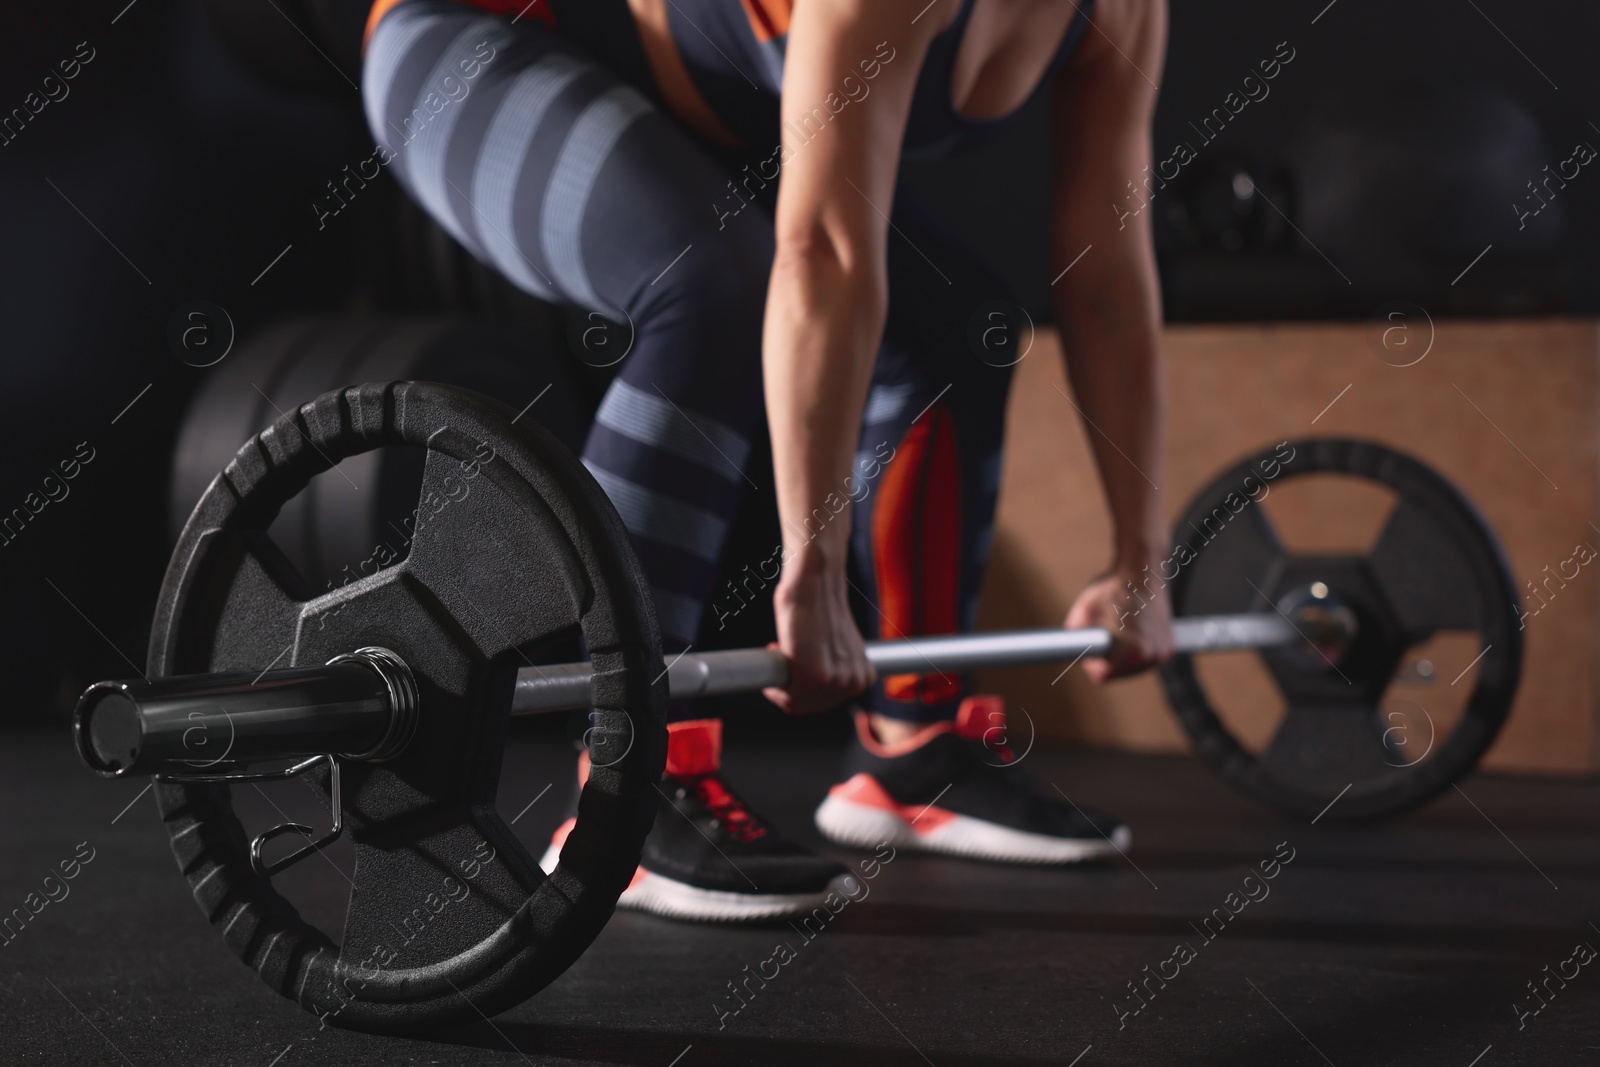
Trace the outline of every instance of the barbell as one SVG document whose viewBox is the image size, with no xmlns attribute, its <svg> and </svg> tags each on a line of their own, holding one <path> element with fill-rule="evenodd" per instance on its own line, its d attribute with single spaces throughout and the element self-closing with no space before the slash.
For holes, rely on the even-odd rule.
<svg viewBox="0 0 1600 1067">
<path fill-rule="evenodd" d="M 382 761 L 405 749 L 418 717 L 415 679 L 401 657 L 382 647 L 365 647 L 331 659 L 326 665 L 184 676 L 141 682 L 98 682 L 80 698 L 73 722 L 79 754 L 94 769 L 109 777 L 191 770 L 198 764 L 251 764 L 267 760 L 332 754 L 348 760 Z M 1084 628 L 1021 631 L 867 642 L 866 656 L 880 674 L 912 673 L 943 674 L 981 668 L 1067 661 L 1111 652 L 1115 638 L 1108 629 Z M 1183 653 L 1292 646 L 1343 648 L 1355 637 L 1354 621 L 1325 610 L 1334 606 L 1326 593 L 1291 614 L 1258 613 L 1178 619 L 1173 626 L 1176 649 Z M 752 648 L 676 656 L 666 667 L 669 696 L 676 699 L 752 692 L 788 684 L 789 660 L 777 650 Z M 512 716 L 582 710 L 594 701 L 594 666 L 587 662 L 519 668 L 509 710 Z M 223 752 L 196 758 L 200 743 Z"/>
<path fill-rule="evenodd" d="M 145 678 L 91 685 L 73 712 L 74 743 L 86 764 L 107 777 L 154 773 L 158 808 L 197 903 L 236 953 L 273 988 L 334 1025 L 388 1033 L 462 1024 L 521 1002 L 563 972 L 600 931 L 634 872 L 657 806 L 668 699 L 782 686 L 789 664 L 773 649 L 742 649 L 663 658 L 650 595 L 621 520 L 587 470 L 548 433 L 483 396 L 443 386 L 392 381 L 331 391 L 289 413 L 245 443 L 201 497 L 178 539 L 158 600 Z M 1165 687 L 1199 754 L 1245 791 L 1305 817 L 1339 799 L 1339 818 L 1392 814 L 1432 796 L 1473 766 L 1508 713 L 1521 657 L 1514 585 L 1487 525 L 1453 487 L 1417 461 L 1368 442 L 1302 441 L 1226 471 L 1195 499 L 1160 578 L 1172 589 L 1178 655 L 1162 670 Z M 390 446 L 424 450 L 421 489 L 405 559 L 319 594 L 266 535 L 280 509 L 343 458 Z M 509 716 L 589 708 L 590 771 L 556 869 L 546 876 L 493 807 Z M 1287 554 L 1254 499 L 1266 481 L 1333 470 L 1389 485 L 1398 500 L 1373 549 L 1363 558 Z M 1443 629 L 1474 630 L 1482 644 L 1470 699 L 1455 729 L 1422 760 L 1384 725 L 1376 705 L 1408 649 Z M 881 675 L 1076 660 L 1109 652 L 1116 637 L 1105 629 L 1055 629 L 870 642 L 867 655 Z M 1222 724 L 1192 664 L 1196 652 L 1256 649 L 1284 695 L 1288 710 L 1273 742 L 1256 756 Z M 355 847 L 353 886 L 340 941 L 304 922 L 270 878 L 343 833 Z M 333 815 L 328 833 L 288 821 L 249 838 L 231 806 L 230 785 L 303 776 Z M 581 635 L 587 663 L 535 664 L 536 648 Z M 425 913 L 428 937 L 398 941 L 394 918 Z M 264 846 L 284 834 L 308 839 L 296 852 L 270 862 Z"/>
</svg>

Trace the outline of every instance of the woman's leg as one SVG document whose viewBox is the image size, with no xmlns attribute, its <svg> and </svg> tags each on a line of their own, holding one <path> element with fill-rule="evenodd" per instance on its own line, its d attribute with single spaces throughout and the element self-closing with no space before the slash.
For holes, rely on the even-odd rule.
<svg viewBox="0 0 1600 1067">
<path fill-rule="evenodd" d="M 623 355 L 581 456 L 624 518 L 651 583 L 667 652 L 685 649 L 696 636 L 728 528 L 746 481 L 744 465 L 763 424 L 760 388 L 761 319 L 772 256 L 772 223 L 759 207 L 726 220 L 724 171 L 681 127 L 578 47 L 537 23 L 511 24 L 455 4 L 409 0 L 384 15 L 369 43 L 364 86 L 372 132 L 393 154 L 391 168 L 410 194 L 474 255 L 535 296 L 584 308 L 623 326 L 591 331 Z"/>
<path fill-rule="evenodd" d="M 869 489 L 858 504 L 852 543 L 877 635 L 891 639 L 972 629 L 984 564 L 990 548 L 1001 466 L 1005 409 L 1013 364 L 1026 356 L 1033 330 L 1002 284 L 956 239 L 902 195 L 895 204 L 896 233 L 890 238 L 890 327 L 878 366 L 860 443 Z M 1072 863 L 1107 858 L 1130 846 L 1131 834 L 1117 819 L 1082 809 L 1031 779 L 1019 765 L 1031 747 L 1030 729 L 1011 744 L 1002 702 L 978 700 L 963 709 L 965 678 L 932 672 L 883 679 L 855 724 L 855 741 L 847 746 L 839 781 L 816 811 L 816 825 L 831 841 L 858 846 L 887 841 L 898 848 L 1025 864 Z"/>
<path fill-rule="evenodd" d="M 902 188 L 893 211 L 896 229 L 890 235 L 890 319 L 863 421 L 856 468 L 860 477 L 852 533 L 853 556 L 865 583 L 869 636 L 886 639 L 969 631 L 975 623 L 977 598 L 991 542 L 1001 467 L 1005 412 L 1013 361 L 1029 341 L 1027 323 L 1016 323 L 1018 308 L 1007 287 L 968 247 Z M 966 689 L 963 675 L 934 673 L 881 678 L 869 703 L 873 712 L 914 724 L 953 718 Z"/>
<path fill-rule="evenodd" d="M 391 165 L 409 193 L 475 255 L 533 294 L 585 308 L 625 327 L 618 336 L 597 322 L 595 328 L 622 356 L 583 450 L 583 460 L 621 514 L 649 579 L 667 652 L 693 642 L 746 476 L 752 439 L 763 427 L 760 382 L 761 323 L 773 250 L 772 218 L 758 209 L 725 218 L 726 175 L 682 129 L 593 58 L 541 25 L 503 22 L 450 4 L 407 0 L 382 17 L 369 44 L 365 76 L 370 126 L 395 154 Z M 617 905 L 682 918 L 718 920 L 768 918 L 810 911 L 841 885 L 846 869 L 789 843 L 752 814 L 719 774 L 720 722 L 683 720 L 669 725 L 662 805 L 636 875 Z M 553 869 L 573 820 L 558 827 L 540 865 Z"/>
</svg>

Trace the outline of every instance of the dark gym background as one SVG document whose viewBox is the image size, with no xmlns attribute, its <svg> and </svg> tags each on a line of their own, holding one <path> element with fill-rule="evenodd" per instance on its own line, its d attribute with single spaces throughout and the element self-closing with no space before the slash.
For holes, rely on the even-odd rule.
<svg viewBox="0 0 1600 1067">
<path fill-rule="evenodd" d="M 0 443 L 0 520 L 65 460 L 93 449 L 64 495 L 0 539 L 0 655 L 7 909 L 35 887 L 64 842 L 89 834 L 103 853 L 70 902 L 0 952 L 0 1060 L 35 1063 L 542 1063 L 555 1056 L 609 1063 L 1077 1063 L 1086 1024 L 1113 1033 L 1112 1002 L 1179 918 L 1202 914 L 1285 834 L 1310 843 L 1272 903 L 1153 1014 L 1085 1059 L 1168 1064 L 1547 1063 L 1540 1040 L 1600 1056 L 1593 967 L 1521 1038 L 1506 1002 L 1571 951 L 1570 913 L 1592 907 L 1595 787 L 1588 782 L 1473 777 L 1474 810 L 1456 798 L 1382 829 L 1296 826 L 1239 798 L 1192 759 L 1042 750 L 1032 766 L 1138 825 L 1141 868 L 1060 875 L 909 858 L 896 862 L 898 885 L 850 914 L 851 931 L 809 951 L 808 970 L 723 1034 L 699 997 L 770 951 L 767 931 L 710 930 L 620 914 L 578 968 L 494 1029 L 408 1042 L 322 1030 L 242 970 L 191 905 L 138 783 L 92 781 L 67 751 L 66 709 L 88 681 L 129 676 L 144 659 L 150 612 L 170 546 L 174 453 L 192 398 L 230 369 L 184 363 L 170 333 L 194 300 L 223 308 L 241 344 L 291 315 L 462 314 L 569 378 L 561 407 L 540 417 L 580 426 L 605 379 L 573 357 L 568 318 L 514 292 L 455 251 L 383 176 L 319 222 L 329 183 L 372 153 L 355 86 L 364 0 L 93 0 L 8 5 L 0 42 Z M 1153 143 L 1159 161 L 1185 140 L 1202 151 L 1153 201 L 1168 320 L 1368 319 L 1400 299 L 1454 317 L 1600 313 L 1600 176 L 1584 171 L 1523 229 L 1514 211 L 1529 179 L 1600 139 L 1599 7 L 1579 0 L 1172 0 L 1170 43 Z M 989 255 L 1041 321 L 1047 305 L 1045 114 L 1037 110 L 986 153 L 934 166 L 907 166 L 908 177 Z M 831 750 L 730 745 L 730 769 L 759 809 L 815 846 L 806 799 L 832 771 Z M 1283 42 L 1295 57 L 1210 145 L 1196 129 Z M 798 724 L 768 712 L 731 719 L 730 732 L 804 742 L 841 729 L 842 716 Z M 567 752 L 521 749 L 502 781 L 570 782 Z M 774 543 L 769 500 L 754 497 L 739 518 L 729 559 L 765 558 L 738 546 Z M 68 96 L 15 118 L 46 76 L 78 56 Z M 763 642 L 771 617 L 752 610 L 701 647 Z M 292 872 L 325 900 L 343 901 L 331 869 Z M 1265 976 L 1294 989 L 1290 1005 Z"/>
<path fill-rule="evenodd" d="M 9 510 L 82 441 L 96 453 L 63 501 L 49 503 L 0 553 L 0 593 L 7 607 L 0 655 L 14 695 L 0 716 L 5 726 L 43 725 L 80 683 L 142 659 L 148 612 L 169 546 L 165 499 L 173 445 L 186 402 L 210 372 L 175 359 L 167 331 L 181 305 L 203 299 L 224 308 L 241 338 L 289 312 L 457 311 L 512 320 L 526 334 L 531 359 L 569 360 L 561 321 L 456 256 L 383 176 L 320 224 L 312 203 L 333 204 L 325 184 L 372 153 L 354 86 L 363 3 L 212 3 L 110 2 L 13 5 L 0 44 L 0 111 L 9 112 L 84 41 L 92 52 L 64 98 L 8 128 L 0 152 L 0 192 L 7 206 L 0 252 L 0 321 L 5 325 L 0 506 Z M 1313 5 L 1244 0 L 1207 4 L 1176 0 L 1154 142 L 1158 161 L 1184 139 L 1202 151 L 1154 200 L 1169 320 L 1361 317 L 1400 297 L 1460 315 L 1600 311 L 1600 200 L 1584 174 L 1520 232 L 1511 205 L 1527 195 L 1521 183 L 1600 134 L 1590 122 L 1600 10 L 1569 0 L 1532 5 L 1340 0 L 1310 24 Z M 908 170 L 911 177 L 1011 280 L 1040 319 L 1049 275 L 1042 230 L 1048 156 L 1040 110 L 983 155 Z M 1247 105 L 1209 145 L 1196 129 L 1282 41 L 1294 51 L 1262 100 Z M 1457 287 L 1450 280 L 1489 243 L 1495 248 Z M 1312 249 L 1313 243 L 1346 269 L 1352 285 Z M 575 390 L 579 406 L 599 387 L 592 379 Z M 745 525 L 762 529 L 759 501 Z"/>
</svg>

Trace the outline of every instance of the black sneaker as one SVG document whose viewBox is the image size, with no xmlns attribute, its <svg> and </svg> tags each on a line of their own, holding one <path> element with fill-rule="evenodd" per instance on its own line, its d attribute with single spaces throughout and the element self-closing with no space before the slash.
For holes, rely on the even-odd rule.
<svg viewBox="0 0 1600 1067">
<path fill-rule="evenodd" d="M 776 919 L 809 912 L 822 905 L 830 892 L 845 896 L 845 890 L 855 891 L 846 867 L 817 856 L 783 838 L 753 814 L 720 776 L 721 720 L 700 720 L 668 724 L 667 770 L 660 784 L 661 804 L 634 877 L 618 901 L 618 906 L 672 918 L 714 922 L 744 922 Z M 540 863 L 547 873 L 555 868 L 562 845 L 576 820 L 570 817 L 557 829 Z M 579 757 L 580 786 L 588 770 L 587 753 Z"/>
<path fill-rule="evenodd" d="M 1004 704 L 999 697 L 977 696 L 963 700 L 956 722 L 932 724 L 907 741 L 888 747 L 877 740 L 865 713 L 856 714 L 856 738 L 845 755 L 843 778 L 815 812 L 816 827 L 829 839 L 842 845 L 871 848 L 885 841 L 898 848 L 1020 864 L 1063 864 L 1106 858 L 1131 846 L 1131 831 L 1113 817 L 1078 810 L 1072 803 L 1021 774 L 1004 742 Z"/>
</svg>

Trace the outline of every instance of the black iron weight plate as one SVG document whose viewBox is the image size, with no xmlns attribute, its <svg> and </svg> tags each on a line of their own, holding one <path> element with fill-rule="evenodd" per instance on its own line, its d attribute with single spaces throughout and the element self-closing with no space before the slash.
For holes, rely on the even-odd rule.
<svg viewBox="0 0 1600 1067">
<path fill-rule="evenodd" d="M 557 353 L 541 346 L 537 334 L 499 322 L 428 316 L 291 316 L 247 337 L 207 376 L 186 411 L 172 459 L 168 515 L 176 537 L 202 493 L 243 442 L 294 403 L 351 382 L 413 380 L 443 383 L 502 399 L 519 409 L 537 397 L 537 406 L 526 414 L 576 452 L 584 438 L 591 409 L 579 396 Z M 414 508 L 413 485 L 422 465 L 417 449 L 384 449 L 353 456 L 285 504 L 270 533 L 297 568 L 317 582 L 319 592 L 342 581 L 341 566 L 355 574 L 374 551 L 403 550 L 406 536 L 398 521 Z"/>
<path fill-rule="evenodd" d="M 664 756 L 666 687 L 653 606 L 621 521 L 593 479 L 552 437 L 485 397 L 445 387 L 400 381 L 323 393 L 248 441 L 203 496 L 182 533 L 161 591 L 148 659 L 150 676 L 317 664 L 361 646 L 380 645 L 398 652 L 416 676 L 420 692 L 419 727 L 408 749 L 386 764 L 348 763 L 342 801 L 356 860 L 345 926 L 338 940 L 304 922 L 291 904 L 251 869 L 247 840 L 225 786 L 164 783 L 156 791 L 174 853 L 200 907 L 233 949 L 270 987 L 336 1026 L 388 1032 L 466 1024 L 517 1004 L 563 972 L 600 931 L 633 873 L 654 814 Z M 579 628 L 596 665 L 590 774 L 559 867 L 546 878 L 493 807 L 512 689 L 524 645 Z M 415 537 L 407 559 L 317 597 L 265 534 L 279 510 L 315 476 L 349 455 L 400 444 L 427 448 Z"/>
<path fill-rule="evenodd" d="M 1193 553 L 1169 584 L 1177 615 L 1273 610 L 1284 593 L 1319 580 L 1356 612 L 1361 634 L 1338 665 L 1300 666 L 1282 649 L 1259 653 L 1286 701 L 1286 712 L 1271 741 L 1259 755 L 1249 751 L 1222 721 L 1189 656 L 1177 656 L 1160 670 L 1168 700 L 1199 755 L 1240 791 L 1297 818 L 1355 821 L 1396 815 L 1435 796 L 1473 768 L 1508 716 L 1520 674 L 1523 640 L 1515 608 L 1520 602 L 1504 553 L 1476 508 L 1448 481 L 1411 456 L 1374 443 L 1334 438 L 1294 441 L 1226 469 L 1199 493 L 1176 525 L 1175 542 Z M 1285 549 L 1262 507 L 1254 501 L 1286 481 L 1313 474 L 1347 474 L 1389 488 L 1396 498 L 1375 543 L 1365 556 L 1296 556 Z M 1482 653 L 1463 715 L 1446 737 L 1403 736 L 1383 715 L 1378 705 L 1407 648 L 1449 630 L 1476 632 Z"/>
</svg>

